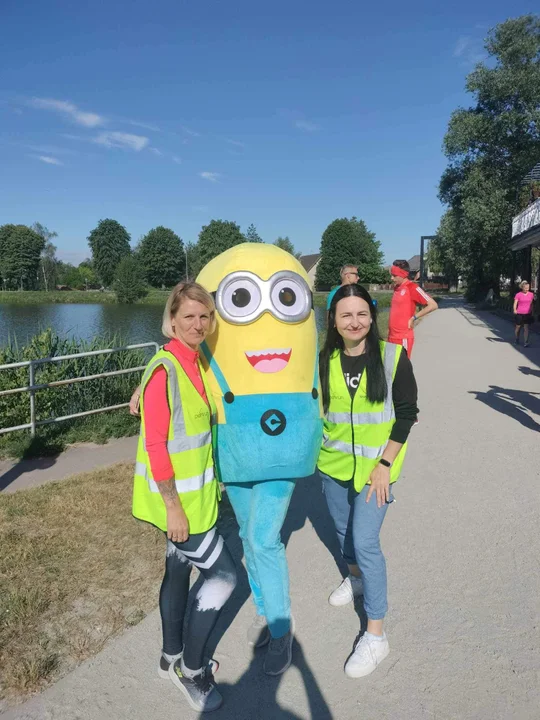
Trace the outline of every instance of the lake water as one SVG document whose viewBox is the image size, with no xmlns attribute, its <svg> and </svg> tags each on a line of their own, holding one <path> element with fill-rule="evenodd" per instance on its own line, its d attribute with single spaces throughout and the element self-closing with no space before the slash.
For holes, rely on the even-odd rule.
<svg viewBox="0 0 540 720">
<path fill-rule="evenodd" d="M 96 336 L 118 334 L 127 345 L 153 341 L 163 343 L 163 337 L 160 332 L 163 307 L 158 305 L 49 304 L 43 305 L 20 305 L 0 304 L 0 346 L 7 344 L 8 337 L 16 337 L 18 344 L 23 345 L 34 335 L 50 327 L 60 335 L 89 340 Z M 326 314 L 323 308 L 315 307 L 318 330 L 324 327 Z"/>
</svg>

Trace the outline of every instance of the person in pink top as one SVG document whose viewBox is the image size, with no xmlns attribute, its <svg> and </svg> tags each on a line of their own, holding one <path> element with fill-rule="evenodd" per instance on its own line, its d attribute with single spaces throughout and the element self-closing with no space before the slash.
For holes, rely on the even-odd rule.
<svg viewBox="0 0 540 720">
<path fill-rule="evenodd" d="M 516 318 L 515 331 L 515 345 L 519 344 L 519 340 L 521 328 L 524 327 L 524 347 L 528 347 L 529 343 L 529 330 L 530 326 L 533 322 L 532 307 L 534 300 L 534 295 L 530 290 L 530 286 L 527 281 L 523 281 L 520 285 L 521 291 L 517 293 L 514 299 L 513 311 Z"/>
</svg>

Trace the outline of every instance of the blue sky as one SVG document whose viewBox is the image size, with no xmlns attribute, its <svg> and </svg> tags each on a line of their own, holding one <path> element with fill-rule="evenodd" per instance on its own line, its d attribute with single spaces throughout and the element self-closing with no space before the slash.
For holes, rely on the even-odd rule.
<svg viewBox="0 0 540 720">
<path fill-rule="evenodd" d="M 214 218 L 236 220 L 244 230 L 253 222 L 266 242 L 287 234 L 302 253 L 317 252 L 325 226 L 337 217 L 357 215 L 376 233 L 388 260 L 417 253 L 420 235 L 435 232 L 441 213 L 436 187 L 446 161 L 440 148 L 451 111 L 470 101 L 464 91 L 465 76 L 482 56 L 485 31 L 508 17 L 532 11 L 532 2 L 491 0 L 443 2 L 423 1 L 373 3 L 311 0 L 266 3 L 214 0 L 99 0 L 86 4 L 65 0 L 3 0 L 2 9 L 3 40 L 0 53 L 3 80 L 0 93 L 0 223 L 31 223 L 37 220 L 58 232 L 59 256 L 76 263 L 89 255 L 86 237 L 100 218 L 113 217 L 127 227 L 133 243 L 158 223 L 173 228 L 186 241 L 195 241 L 202 225 Z"/>
</svg>

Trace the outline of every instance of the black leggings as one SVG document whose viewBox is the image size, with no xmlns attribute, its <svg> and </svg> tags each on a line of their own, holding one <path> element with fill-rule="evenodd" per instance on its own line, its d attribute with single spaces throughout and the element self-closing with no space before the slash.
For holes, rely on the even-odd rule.
<svg viewBox="0 0 540 720">
<path fill-rule="evenodd" d="M 186 542 L 180 543 L 167 540 L 165 572 L 160 592 L 160 607 L 163 636 L 163 652 L 169 655 L 178 655 L 183 651 L 183 659 L 187 669 L 196 670 L 202 667 L 205 647 L 209 637 L 216 623 L 222 608 L 234 590 L 237 580 L 235 564 L 215 526 L 207 532 L 190 536 Z M 190 574 L 193 566 L 198 568 L 204 580 L 194 600 L 184 636 L 184 621 L 188 602 Z"/>
</svg>

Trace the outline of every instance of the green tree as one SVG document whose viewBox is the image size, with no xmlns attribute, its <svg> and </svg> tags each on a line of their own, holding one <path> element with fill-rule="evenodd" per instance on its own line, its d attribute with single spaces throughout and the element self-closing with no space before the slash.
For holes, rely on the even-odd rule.
<svg viewBox="0 0 540 720">
<path fill-rule="evenodd" d="M 92 252 L 92 257 L 95 269 L 104 285 L 109 286 L 115 277 L 117 267 L 123 257 L 130 255 L 131 251 L 130 244 L 130 236 L 125 228 L 116 221 L 111 219 L 99 220 L 98 226 L 89 234 L 88 242 Z"/>
<path fill-rule="evenodd" d="M 289 253 L 298 259 L 302 256 L 300 252 L 296 252 L 293 244 L 290 240 L 288 236 L 283 237 L 279 236 L 273 244 Z"/>
<path fill-rule="evenodd" d="M 77 270 L 82 286 L 86 289 L 90 289 L 99 287 L 99 279 L 95 270 L 93 263 L 91 259 L 86 259 L 80 263 Z"/>
<path fill-rule="evenodd" d="M 45 240 L 32 229 L 24 225 L 7 224 L 0 227 L 0 273 L 2 277 L 4 287 L 18 287 L 22 290 L 27 289 L 33 289 L 37 286 L 40 262 L 40 257 L 45 245 Z"/>
<path fill-rule="evenodd" d="M 51 240 L 59 235 L 55 231 L 51 231 L 40 223 L 35 221 L 31 229 L 43 238 L 45 242 L 44 248 L 41 254 L 40 269 L 40 283 L 42 282 L 45 291 L 48 291 L 56 285 L 57 268 L 56 247 Z"/>
<path fill-rule="evenodd" d="M 376 283 L 383 282 L 385 278 L 385 272 L 382 266 L 383 254 L 380 249 L 380 242 L 375 239 L 375 234 L 369 231 L 364 221 L 354 217 L 350 219 L 344 218 L 334 220 L 326 229 L 323 234 L 320 248 L 321 258 L 317 268 L 315 285 L 318 290 L 328 289 L 339 283 L 341 267 L 346 264 L 357 265 L 360 277 L 360 282 L 369 283 Z"/>
<path fill-rule="evenodd" d="M 197 245 L 197 264 L 195 268 L 190 268 L 190 275 L 196 277 L 202 268 L 211 260 L 226 250 L 239 244 L 246 242 L 245 236 L 241 233 L 239 225 L 233 221 L 212 220 L 209 224 L 203 227 L 199 235 L 199 239 Z"/>
<path fill-rule="evenodd" d="M 158 226 L 150 231 L 142 238 L 137 247 L 137 254 L 142 266 L 146 280 L 152 287 L 173 286 L 184 278 L 185 272 L 185 261 L 184 246 L 181 238 L 170 229 L 162 226 Z"/>
<path fill-rule="evenodd" d="M 465 254 L 465 239 L 460 230 L 460 224 L 457 216 L 452 209 L 448 209 L 441 219 L 437 234 L 428 247 L 427 260 L 429 268 L 434 274 L 444 276 L 452 283 L 457 283 L 458 278 L 464 274 L 465 270 L 464 260 Z"/>
<path fill-rule="evenodd" d="M 113 287 L 117 297 L 117 302 L 125 304 L 132 304 L 147 294 L 147 290 L 144 278 L 144 270 L 134 255 L 126 255 L 121 260 L 118 265 L 114 282 Z"/>
<path fill-rule="evenodd" d="M 261 237 L 260 237 L 254 224 L 250 224 L 246 232 L 245 239 L 247 242 L 254 243 L 262 243 L 263 241 Z"/>
<path fill-rule="evenodd" d="M 191 242 L 186 245 L 186 277 L 190 279 L 195 278 L 202 267 L 200 264 L 198 245 L 199 244 Z"/>
<path fill-rule="evenodd" d="M 441 179 L 439 196 L 450 212 L 446 221 L 441 222 L 437 247 L 455 259 L 459 258 L 470 296 L 476 298 L 483 297 L 491 287 L 498 293 L 501 277 L 507 276 L 511 261 L 509 246 L 511 219 L 519 210 L 519 188 L 523 177 L 538 160 L 540 153 L 540 20 L 537 16 L 527 15 L 501 23 L 491 30 L 485 44 L 490 63 L 479 63 L 467 79 L 466 88 L 475 97 L 473 106 L 453 112 L 445 139 L 445 152 L 450 162 Z"/>
</svg>

